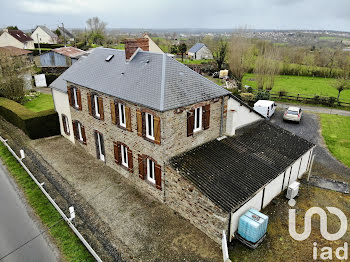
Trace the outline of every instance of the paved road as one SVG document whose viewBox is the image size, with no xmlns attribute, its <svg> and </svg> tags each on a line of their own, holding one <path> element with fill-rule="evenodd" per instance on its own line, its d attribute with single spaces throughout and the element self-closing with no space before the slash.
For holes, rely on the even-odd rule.
<svg viewBox="0 0 350 262">
<path fill-rule="evenodd" d="M 277 102 L 277 108 L 284 109 L 290 106 L 292 106 L 301 107 L 303 111 L 306 111 L 316 113 L 334 114 L 337 115 L 350 116 L 350 111 L 323 107 L 310 106 L 294 104 L 289 103 L 285 103 Z"/>
<path fill-rule="evenodd" d="M 316 154 L 315 161 L 320 163 L 330 169 L 340 174 L 345 175 L 350 175 L 350 169 L 346 167 L 332 156 L 324 144 L 322 136 L 320 131 L 320 127 L 319 118 L 317 114 L 304 112 L 300 124 L 293 122 L 287 122 L 283 121 L 283 110 L 277 110 L 273 116 L 270 121 L 275 124 L 295 134 L 308 140 L 317 145 L 313 152 Z"/>
<path fill-rule="evenodd" d="M 48 262 L 59 261 L 57 257 L 57 252 L 48 241 L 46 236 L 42 235 L 7 257 L 1 260 L 2 257 L 33 237 L 42 231 L 33 217 L 32 212 L 26 205 L 18 190 L 9 176 L 7 171 L 0 162 L 0 262 Z"/>
</svg>

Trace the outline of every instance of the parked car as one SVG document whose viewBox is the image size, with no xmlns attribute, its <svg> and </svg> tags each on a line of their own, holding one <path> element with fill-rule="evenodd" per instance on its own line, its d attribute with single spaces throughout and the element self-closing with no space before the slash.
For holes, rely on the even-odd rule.
<svg viewBox="0 0 350 262">
<path fill-rule="evenodd" d="M 275 111 L 276 105 L 274 101 L 266 100 L 258 100 L 254 105 L 254 110 L 256 111 L 262 115 L 266 118 L 269 119 L 273 115 Z"/>
<path fill-rule="evenodd" d="M 288 107 L 285 112 L 283 116 L 283 120 L 294 121 L 299 123 L 301 120 L 302 115 L 302 111 L 301 108 L 297 107 Z"/>
</svg>

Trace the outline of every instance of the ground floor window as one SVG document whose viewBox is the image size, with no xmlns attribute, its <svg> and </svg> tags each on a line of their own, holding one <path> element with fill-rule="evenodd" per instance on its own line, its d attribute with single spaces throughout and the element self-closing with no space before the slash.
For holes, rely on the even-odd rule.
<svg viewBox="0 0 350 262">
<path fill-rule="evenodd" d="M 69 123 L 68 118 L 66 115 L 62 114 L 62 123 L 63 129 L 66 135 L 70 135 Z"/>
<path fill-rule="evenodd" d="M 122 145 L 121 146 L 121 158 L 122 162 L 121 160 L 123 166 L 128 167 L 128 150 L 126 146 Z"/>
<path fill-rule="evenodd" d="M 105 161 L 105 152 L 104 145 L 103 136 L 100 132 L 96 131 L 95 130 L 96 148 L 97 158 L 101 160 L 101 161 Z"/>
<path fill-rule="evenodd" d="M 155 176 L 155 164 L 151 159 L 147 159 L 147 179 L 151 182 L 155 184 L 156 183 Z"/>
</svg>

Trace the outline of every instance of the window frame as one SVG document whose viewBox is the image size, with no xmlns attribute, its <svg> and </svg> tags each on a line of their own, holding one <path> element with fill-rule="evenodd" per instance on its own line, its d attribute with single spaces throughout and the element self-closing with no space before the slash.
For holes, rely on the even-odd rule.
<svg viewBox="0 0 350 262">
<path fill-rule="evenodd" d="M 78 121 L 77 120 L 76 125 L 77 125 L 78 137 L 77 139 L 82 142 L 84 142 L 83 136 L 82 135 L 82 131 L 81 127 L 82 127 L 81 123 Z"/>
<path fill-rule="evenodd" d="M 77 88 L 76 87 L 72 87 L 73 95 L 74 108 L 78 109 L 79 107 L 77 92 Z"/>
<path fill-rule="evenodd" d="M 120 151 L 121 157 L 121 165 L 127 168 L 129 168 L 128 159 L 128 149 L 125 145 L 121 144 L 120 145 L 120 149 L 121 153 Z"/>
<path fill-rule="evenodd" d="M 69 119 L 68 118 L 65 114 L 62 114 L 62 124 L 64 125 L 63 129 L 66 135 L 70 135 Z"/>
<path fill-rule="evenodd" d="M 118 103 L 118 107 L 119 121 L 119 125 L 124 128 L 126 128 L 126 116 L 125 105 L 122 103 Z M 124 119 L 124 123 L 123 124 L 122 119 Z"/>
<path fill-rule="evenodd" d="M 98 118 L 102 117 L 101 116 L 100 112 L 99 111 L 99 105 L 98 100 L 99 96 L 97 94 L 93 94 L 93 99 L 92 97 L 94 105 L 94 110 L 93 115 Z"/>
<path fill-rule="evenodd" d="M 155 140 L 154 127 L 154 118 L 153 114 L 147 113 L 147 112 L 145 113 L 146 131 L 145 129 L 146 133 L 146 138 L 153 140 Z M 151 118 L 151 128 L 149 125 L 148 117 L 150 116 Z M 149 133 L 151 130 L 151 135 L 149 135 Z"/>
<path fill-rule="evenodd" d="M 147 180 L 153 184 L 156 184 L 155 169 L 155 163 L 152 159 L 148 158 L 146 159 L 147 163 L 146 162 L 147 170 Z M 152 179 L 151 175 L 152 173 L 153 177 Z"/>
<path fill-rule="evenodd" d="M 202 107 L 198 107 L 194 109 L 194 124 L 193 133 L 197 132 L 201 130 L 202 130 L 203 126 L 202 120 L 203 116 L 203 109 Z M 198 115 L 198 111 L 199 113 L 199 118 Z M 198 122 L 199 119 L 199 124 Z"/>
<path fill-rule="evenodd" d="M 100 132 L 96 131 L 95 131 L 97 135 L 98 148 L 99 156 L 99 160 L 103 161 L 104 163 L 105 161 L 105 156 L 102 152 L 102 149 L 101 136 Z"/>
</svg>

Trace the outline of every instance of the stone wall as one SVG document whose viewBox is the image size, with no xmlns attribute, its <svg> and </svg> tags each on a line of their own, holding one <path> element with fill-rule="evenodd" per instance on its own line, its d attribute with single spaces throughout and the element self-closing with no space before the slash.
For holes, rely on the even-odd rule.
<svg viewBox="0 0 350 262">
<path fill-rule="evenodd" d="M 166 179 L 165 184 L 166 188 L 165 197 L 165 201 L 166 205 L 177 211 L 182 216 L 190 221 L 195 226 L 206 234 L 212 239 L 219 244 L 221 244 L 222 232 L 224 229 L 228 233 L 229 217 L 229 213 L 224 212 L 193 186 L 194 185 L 184 178 L 169 166 L 166 166 Z"/>
</svg>

